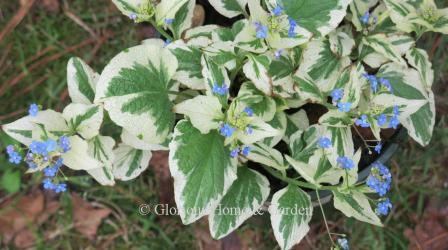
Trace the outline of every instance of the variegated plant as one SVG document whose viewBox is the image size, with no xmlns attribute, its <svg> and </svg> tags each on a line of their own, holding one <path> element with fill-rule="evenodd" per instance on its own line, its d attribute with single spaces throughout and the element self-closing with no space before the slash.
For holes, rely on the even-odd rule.
<svg viewBox="0 0 448 250">
<path fill-rule="evenodd" d="M 67 66 L 68 88 L 72 102 L 60 113 L 50 110 L 39 111 L 35 104 L 30 109 L 30 115 L 2 127 L 5 132 L 25 146 L 9 146 L 7 150 L 11 161 L 17 163 L 24 157 L 31 171 L 44 170 L 44 187 L 58 192 L 66 190 L 57 180 L 61 164 L 75 170 L 85 170 L 102 185 L 114 185 L 116 180 L 128 181 L 139 176 L 146 168 L 154 150 L 169 150 L 169 166 L 174 181 L 175 199 L 182 221 L 187 225 L 208 214 L 211 235 L 217 239 L 228 235 L 267 203 L 274 234 L 281 248 L 288 249 L 299 242 L 308 232 L 314 204 L 320 204 L 320 199 L 313 201 L 308 193 L 327 189 L 333 193 L 334 207 L 347 216 L 376 225 L 382 226 L 379 215 L 386 215 L 392 206 L 385 196 L 390 187 L 392 173 L 378 161 L 374 163 L 367 180 L 358 180 L 358 163 L 365 152 L 380 154 L 384 139 L 379 132 L 402 125 L 413 139 L 423 146 L 430 142 L 435 120 L 434 96 L 431 89 L 434 78 L 431 64 L 425 51 L 416 47 L 416 40 L 426 31 L 448 33 L 448 8 L 440 9 L 430 0 L 210 0 L 210 4 L 223 16 L 237 20 L 230 28 L 212 24 L 191 28 L 195 0 L 113 0 L 117 7 L 134 22 L 150 22 L 165 39 L 150 39 L 135 47 L 127 48 L 112 59 L 100 75 L 79 58 L 71 58 Z M 317 104 L 326 110 L 312 125 L 302 106 L 310 103 Z M 352 131 L 371 131 L 372 138 L 363 142 L 362 148 L 355 148 Z M 348 249 L 347 241 L 340 238 L 336 244 L 330 236 L 334 249 Z M 267 176 L 284 186 L 279 190 L 271 190 Z M 113 132 L 122 131 L 118 139 L 107 135 Z M 311 110 L 314 116 L 320 112 Z"/>
</svg>

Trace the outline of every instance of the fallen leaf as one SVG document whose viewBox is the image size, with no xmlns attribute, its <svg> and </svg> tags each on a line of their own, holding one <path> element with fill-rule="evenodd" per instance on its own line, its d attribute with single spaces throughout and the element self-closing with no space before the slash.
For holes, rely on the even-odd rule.
<svg viewBox="0 0 448 250">
<path fill-rule="evenodd" d="M 95 239 L 98 228 L 102 220 L 108 216 L 112 211 L 108 208 L 96 208 L 88 202 L 83 199 L 76 193 L 71 193 L 72 199 L 73 212 L 74 226 L 80 233 L 88 238 L 88 239 L 93 240 Z"/>
</svg>

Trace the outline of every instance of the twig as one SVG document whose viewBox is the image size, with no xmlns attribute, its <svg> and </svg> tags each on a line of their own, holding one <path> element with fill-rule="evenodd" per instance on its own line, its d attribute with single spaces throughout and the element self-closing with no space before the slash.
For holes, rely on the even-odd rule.
<svg viewBox="0 0 448 250">
<path fill-rule="evenodd" d="M 64 14 L 72 20 L 82 28 L 90 34 L 93 38 L 97 38 L 98 37 L 96 33 L 84 22 L 77 16 L 73 13 L 66 9 L 65 11 L 64 9 Z"/>
<path fill-rule="evenodd" d="M 25 64 L 28 64 L 32 62 L 41 57 L 49 52 L 55 48 L 51 46 L 50 46 L 46 48 L 37 52 L 37 53 L 29 58 L 28 57 L 25 61 Z"/>
<path fill-rule="evenodd" d="M 2 66 L 6 60 L 6 59 L 10 52 L 12 47 L 12 44 L 11 43 L 7 45 L 7 47 L 1 52 L 3 53 L 0 59 L 0 68 L 2 68 Z"/>
<path fill-rule="evenodd" d="M 30 8 L 34 5 L 35 0 L 27 0 L 29 1 L 24 1 L 24 3 L 17 12 L 2 30 L 0 33 L 0 44 L 4 38 L 13 30 L 17 27 L 17 26 L 29 12 Z"/>
<path fill-rule="evenodd" d="M 22 108 L 24 109 L 20 109 L 15 111 L 11 113 L 0 116 L 0 121 L 2 121 L 8 118 L 10 118 L 23 113 L 26 111 L 26 108 Z"/>
</svg>

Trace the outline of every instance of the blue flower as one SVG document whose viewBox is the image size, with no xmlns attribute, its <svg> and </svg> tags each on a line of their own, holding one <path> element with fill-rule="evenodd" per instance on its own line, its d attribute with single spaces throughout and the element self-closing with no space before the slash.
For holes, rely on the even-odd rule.
<svg viewBox="0 0 448 250">
<path fill-rule="evenodd" d="M 164 21 L 165 24 L 167 25 L 171 25 L 174 21 L 176 19 L 170 18 L 166 18 Z"/>
<path fill-rule="evenodd" d="M 262 25 L 260 22 L 255 22 L 254 24 L 256 28 L 256 37 L 260 39 L 265 39 L 267 36 L 268 30 L 267 26 Z"/>
<path fill-rule="evenodd" d="M 297 22 L 293 19 L 294 18 L 288 17 L 289 24 L 288 37 L 294 37 L 295 35 L 295 27 L 297 26 Z"/>
<path fill-rule="evenodd" d="M 362 116 L 361 114 L 361 118 L 356 120 L 356 122 L 355 122 L 357 126 L 362 126 L 360 127 L 366 128 L 370 127 L 370 123 L 369 123 L 367 115 L 363 114 Z"/>
<path fill-rule="evenodd" d="M 338 241 L 338 243 L 342 250 L 349 250 L 349 246 L 348 241 L 346 238 L 339 238 Z"/>
<path fill-rule="evenodd" d="M 30 151 L 34 154 L 40 155 L 44 156 L 48 154 L 47 147 L 46 143 L 38 141 L 32 141 L 30 145 L 29 146 Z"/>
<path fill-rule="evenodd" d="M 253 129 L 251 125 L 248 125 L 245 130 L 245 132 L 248 136 L 249 135 L 253 133 Z"/>
<path fill-rule="evenodd" d="M 47 190 L 51 190 L 55 189 L 55 185 L 56 186 L 52 181 L 50 178 L 45 178 L 42 183 L 43 184 L 43 188 Z"/>
<path fill-rule="evenodd" d="M 234 148 L 232 151 L 231 149 L 230 156 L 233 158 L 237 157 L 240 151 L 240 149 L 238 148 Z"/>
<path fill-rule="evenodd" d="M 39 110 L 39 108 L 37 104 L 33 103 L 34 104 L 31 104 L 28 111 L 30 116 L 34 117 L 38 115 L 37 114 Z"/>
<path fill-rule="evenodd" d="M 220 86 L 216 83 L 214 83 L 212 92 L 221 96 L 223 96 L 227 94 L 229 89 L 227 85 L 225 84 L 222 85 L 222 87 Z"/>
<path fill-rule="evenodd" d="M 63 153 L 65 153 L 71 149 L 71 146 L 69 138 L 67 136 L 63 136 L 59 138 L 58 144 L 60 148 L 61 148 Z"/>
<path fill-rule="evenodd" d="M 377 122 L 378 126 L 382 127 L 383 126 L 387 123 L 387 116 L 384 114 L 380 114 L 377 118 Z"/>
<path fill-rule="evenodd" d="M 384 78 L 381 78 L 379 79 L 382 86 L 383 85 L 387 90 L 388 88 L 388 91 L 392 93 L 393 91 L 392 87 L 389 80 Z"/>
<path fill-rule="evenodd" d="M 246 158 L 248 156 L 251 150 L 251 147 L 247 146 L 245 146 L 244 148 L 243 146 L 242 153 Z"/>
<path fill-rule="evenodd" d="M 245 109 L 243 111 L 250 117 L 252 117 L 254 113 L 253 109 L 252 109 L 249 107 L 245 107 Z"/>
<path fill-rule="evenodd" d="M 138 17 L 136 13 L 131 13 L 129 16 L 130 19 L 134 21 L 136 21 Z"/>
<path fill-rule="evenodd" d="M 220 129 L 220 134 L 226 137 L 226 138 L 231 137 L 235 130 L 235 128 L 234 128 L 227 123 L 225 123 Z"/>
<path fill-rule="evenodd" d="M 58 168 L 62 167 L 63 162 L 63 158 L 58 158 L 54 164 L 53 167 Z"/>
<path fill-rule="evenodd" d="M 379 215 L 387 215 L 392 208 L 392 205 L 389 199 L 390 198 L 386 198 L 386 199 L 382 201 L 377 204 L 377 208 L 375 210 L 376 214 Z"/>
<path fill-rule="evenodd" d="M 274 56 L 277 60 L 280 59 L 281 56 L 284 50 L 282 49 L 278 49 L 280 50 L 276 50 L 274 53 Z"/>
<path fill-rule="evenodd" d="M 372 92 L 375 93 L 378 91 L 378 81 L 375 75 L 363 74 L 364 77 L 369 81 L 371 88 Z"/>
<path fill-rule="evenodd" d="M 366 11 L 362 17 L 360 19 L 361 22 L 366 25 L 369 23 L 370 15 L 369 11 Z"/>
<path fill-rule="evenodd" d="M 56 176 L 56 174 L 59 168 L 55 167 L 48 167 L 44 169 L 43 172 L 46 177 L 52 177 Z"/>
<path fill-rule="evenodd" d="M 392 180 L 392 176 L 388 168 L 384 165 L 378 162 L 375 162 L 367 179 L 366 183 L 368 187 L 369 187 L 381 196 L 384 196 L 389 190 L 391 186 Z"/>
<path fill-rule="evenodd" d="M 352 104 L 353 103 L 348 102 L 344 103 L 343 102 L 339 102 L 337 105 L 339 111 L 342 112 L 349 112 L 351 108 Z"/>
<path fill-rule="evenodd" d="M 339 164 L 341 168 L 349 170 L 353 168 L 354 166 L 354 162 L 349 158 L 345 156 L 339 156 L 337 159 L 337 163 Z"/>
<path fill-rule="evenodd" d="M 47 152 L 51 152 L 55 151 L 58 145 L 57 142 L 51 139 L 47 139 L 47 141 L 45 141 L 46 150 Z"/>
<path fill-rule="evenodd" d="M 332 98 L 332 102 L 335 103 L 341 99 L 342 99 L 342 98 L 344 94 L 344 92 L 342 88 L 340 88 L 332 90 L 331 94 L 330 95 Z"/>
<path fill-rule="evenodd" d="M 392 128 L 397 129 L 397 128 L 400 123 L 400 121 L 399 121 L 397 116 L 393 116 L 390 120 L 389 127 Z"/>
<path fill-rule="evenodd" d="M 399 107 L 400 106 L 394 105 L 393 110 L 393 112 L 394 116 L 398 116 L 400 114 Z"/>
<path fill-rule="evenodd" d="M 67 191 L 67 184 L 63 183 L 58 183 L 60 184 L 56 184 L 54 188 L 55 192 L 58 193 L 64 192 Z"/>
<path fill-rule="evenodd" d="M 14 151 L 9 154 L 9 162 L 15 164 L 19 164 L 21 162 L 22 158 L 22 157 L 19 153 Z"/>
<path fill-rule="evenodd" d="M 382 149 L 382 143 L 380 142 L 378 142 L 374 149 L 378 154 L 380 154 Z"/>
<path fill-rule="evenodd" d="M 9 154 L 15 151 L 15 149 L 13 145 L 8 145 L 6 148 L 7 154 Z"/>
<path fill-rule="evenodd" d="M 272 11 L 272 13 L 276 16 L 280 16 L 282 14 L 283 10 L 283 9 L 282 7 L 277 5 Z"/>
<path fill-rule="evenodd" d="M 319 147 L 324 148 L 329 148 L 333 145 L 332 144 L 331 140 L 327 137 L 321 137 L 318 139 L 318 143 Z"/>
</svg>

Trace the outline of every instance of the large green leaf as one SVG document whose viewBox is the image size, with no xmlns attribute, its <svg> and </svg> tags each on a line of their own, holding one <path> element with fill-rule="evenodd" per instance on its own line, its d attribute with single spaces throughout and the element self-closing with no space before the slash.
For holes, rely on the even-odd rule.
<svg viewBox="0 0 448 250">
<path fill-rule="evenodd" d="M 205 89 L 204 79 L 202 75 L 202 71 L 201 60 L 202 54 L 201 50 L 193 46 L 189 46 L 180 40 L 169 45 L 168 47 L 178 60 L 179 65 L 174 77 L 177 80 L 181 83 L 192 89 Z M 188 61 L 183 59 L 188 58 Z"/>
<path fill-rule="evenodd" d="M 174 113 L 171 112 L 172 104 L 170 100 L 169 91 L 175 91 L 178 87 L 172 79 L 178 66 L 176 57 L 167 49 L 161 47 L 154 44 L 143 44 L 126 50 L 114 57 L 102 72 L 97 88 L 96 100 L 104 103 L 105 108 L 109 113 L 111 119 L 118 125 L 124 128 L 134 135 L 146 142 L 156 144 L 164 142 L 174 124 Z"/>
<path fill-rule="evenodd" d="M 218 204 L 233 182 L 236 178 L 236 160 L 230 157 L 230 150 L 224 146 L 224 138 L 215 129 L 204 135 L 198 130 L 188 121 L 183 120 L 176 125 L 172 141 L 169 146 L 170 152 L 169 158 L 170 172 L 174 179 L 175 200 L 178 208 L 179 213 L 184 224 L 189 224 L 210 213 Z"/>
<path fill-rule="evenodd" d="M 247 4 L 248 0 L 209 0 L 210 4 L 221 14 L 229 18 L 232 18 L 241 14 L 245 13 L 245 8 Z"/>
<path fill-rule="evenodd" d="M 298 187 L 289 184 L 288 186 L 274 194 L 269 209 L 271 216 L 271 222 L 275 237 L 277 241 L 282 249 L 289 249 L 300 242 L 310 229 L 308 224 L 310 221 L 312 216 L 313 208 L 309 195 Z"/>
<path fill-rule="evenodd" d="M 353 190 L 348 193 L 344 193 L 337 191 L 333 191 L 334 199 L 334 207 L 344 213 L 348 217 L 353 217 L 358 220 L 362 221 L 378 226 L 382 226 L 381 222 L 377 215 L 375 214 L 370 205 L 367 197 L 362 193 L 358 191 Z"/>
<path fill-rule="evenodd" d="M 257 172 L 246 167 L 244 166 L 238 168 L 237 179 L 231 186 L 219 203 L 215 210 L 210 214 L 209 218 L 210 232 L 215 239 L 219 239 L 227 235 L 237 228 L 247 219 L 257 212 L 267 199 L 270 191 L 269 183 L 266 177 Z"/>
<path fill-rule="evenodd" d="M 68 91 L 72 102 L 77 103 L 89 104 L 93 103 L 95 95 L 95 90 L 97 82 L 99 77 L 98 73 L 94 72 L 86 63 L 79 58 L 74 57 L 69 60 L 67 67 L 67 81 Z"/>
<path fill-rule="evenodd" d="M 277 2 L 278 5 L 283 6 L 285 13 L 297 21 L 298 25 L 317 35 L 325 36 L 326 35 L 336 28 L 343 19 L 346 14 L 347 5 L 352 1 L 348 0 L 270 0 L 270 2 Z"/>
</svg>

